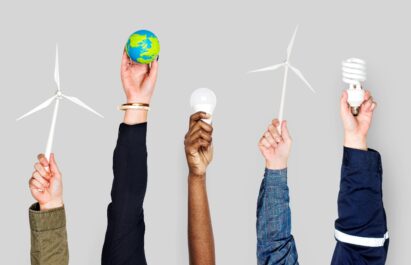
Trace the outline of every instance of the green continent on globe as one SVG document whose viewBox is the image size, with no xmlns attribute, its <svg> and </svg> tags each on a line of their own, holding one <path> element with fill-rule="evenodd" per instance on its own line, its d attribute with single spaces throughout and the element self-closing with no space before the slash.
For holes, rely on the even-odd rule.
<svg viewBox="0 0 411 265">
<path fill-rule="evenodd" d="M 156 59 L 160 51 L 160 46 L 158 38 L 151 32 L 146 30 L 142 30 L 134 33 L 130 36 L 126 46 L 126 51 L 130 58 L 134 61 L 143 64 L 148 64 Z"/>
</svg>

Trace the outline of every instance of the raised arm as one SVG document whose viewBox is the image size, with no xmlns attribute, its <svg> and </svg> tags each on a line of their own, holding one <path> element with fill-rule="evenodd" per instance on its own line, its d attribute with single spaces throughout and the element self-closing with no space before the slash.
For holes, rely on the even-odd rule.
<svg viewBox="0 0 411 265">
<path fill-rule="evenodd" d="M 120 125 L 117 143 L 113 158 L 113 168 L 114 176 L 111 194 L 112 201 L 109 205 L 107 211 L 108 223 L 102 255 L 102 265 L 130 264 L 146 265 L 146 260 L 144 248 L 144 240 L 145 228 L 143 208 L 143 202 L 145 197 L 147 182 L 147 150 L 146 146 L 147 116 L 147 111 L 142 109 L 127 109 L 124 116 L 124 122 Z M 124 90 L 126 95 L 127 103 L 140 103 L 149 104 L 154 90 L 157 75 L 158 61 L 153 62 L 151 66 L 132 63 L 124 51 L 121 68 L 121 76 Z"/>
<path fill-rule="evenodd" d="M 189 169 L 188 184 L 188 233 L 189 259 L 191 265 L 215 265 L 215 254 L 213 233 L 210 212 L 207 195 L 206 182 L 206 169 L 213 157 L 212 138 L 212 126 L 201 120 L 209 117 L 210 115 L 200 112 L 194 114 L 190 117 L 189 130 L 185 137 L 185 151 Z"/>
<path fill-rule="evenodd" d="M 38 157 L 38 162 L 34 165 L 35 170 L 32 175 L 29 182 L 29 186 L 33 197 L 37 202 L 30 207 L 29 214 L 31 233 L 31 265 L 67 265 L 69 261 L 65 212 L 63 202 L 62 176 L 58 168 L 53 154 L 51 154 L 49 163 L 44 155 L 40 154 Z"/>
<path fill-rule="evenodd" d="M 294 239 L 291 233 L 291 213 L 289 205 L 289 190 L 287 184 L 287 165 L 292 141 L 288 130 L 286 121 L 282 121 L 282 134 L 279 134 L 277 128 L 280 122 L 276 119 L 269 126 L 259 142 L 259 148 L 265 160 L 266 166 L 264 177 L 260 189 L 257 206 L 257 257 L 259 265 L 291 265 L 298 264 L 298 257 Z"/>
<path fill-rule="evenodd" d="M 370 94 L 366 93 L 364 102 L 357 117 L 353 116 L 347 103 L 347 95 L 345 91 L 341 99 L 341 115 L 345 129 L 344 152 L 341 173 L 340 191 L 338 198 L 338 212 L 339 216 L 335 223 L 335 237 L 337 242 L 332 261 L 332 265 L 355 265 L 359 264 L 376 265 L 381 265 L 385 264 L 389 244 L 386 219 L 382 198 L 382 167 L 380 153 L 367 147 L 367 136 L 371 123 L 376 104 Z"/>
</svg>

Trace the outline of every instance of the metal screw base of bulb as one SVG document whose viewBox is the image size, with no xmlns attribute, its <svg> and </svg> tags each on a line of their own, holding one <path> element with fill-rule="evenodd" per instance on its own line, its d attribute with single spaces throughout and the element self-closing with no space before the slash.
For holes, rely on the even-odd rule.
<svg viewBox="0 0 411 265">
<path fill-rule="evenodd" d="M 351 107 L 351 111 L 354 116 L 357 116 L 359 113 L 359 107 Z"/>
</svg>

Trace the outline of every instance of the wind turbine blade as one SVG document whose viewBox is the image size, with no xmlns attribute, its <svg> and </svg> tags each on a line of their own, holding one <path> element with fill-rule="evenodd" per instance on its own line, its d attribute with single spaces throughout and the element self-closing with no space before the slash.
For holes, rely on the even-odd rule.
<svg viewBox="0 0 411 265">
<path fill-rule="evenodd" d="M 58 91 L 60 91 L 60 86 L 59 69 L 59 63 L 58 50 L 58 46 L 56 43 L 56 51 L 55 64 L 54 79 L 56 83 Z"/>
<path fill-rule="evenodd" d="M 279 64 L 267 67 L 260 69 L 254 70 L 247 73 L 250 73 L 263 72 L 268 71 L 272 71 L 276 70 L 281 67 L 284 66 L 284 63 L 280 63 L 282 64 Z"/>
<path fill-rule="evenodd" d="M 290 65 L 289 64 L 290 69 L 307 85 L 312 91 L 313 93 L 317 93 L 316 92 L 310 84 L 305 78 L 301 72 L 301 71 L 294 67 Z"/>
<path fill-rule="evenodd" d="M 56 98 L 56 96 L 53 96 L 42 103 L 36 107 L 31 110 L 27 113 L 18 118 L 17 121 L 18 121 L 28 116 L 45 108 L 49 106 Z"/>
<path fill-rule="evenodd" d="M 79 99 L 78 98 L 69 96 L 63 95 L 63 97 L 82 107 L 93 113 L 98 116 L 102 118 L 104 118 L 103 116 Z"/>
<path fill-rule="evenodd" d="M 290 42 L 288 47 L 287 48 L 287 61 L 289 60 L 291 55 L 295 39 L 299 26 L 300 25 L 297 25 L 293 34 Z"/>
</svg>

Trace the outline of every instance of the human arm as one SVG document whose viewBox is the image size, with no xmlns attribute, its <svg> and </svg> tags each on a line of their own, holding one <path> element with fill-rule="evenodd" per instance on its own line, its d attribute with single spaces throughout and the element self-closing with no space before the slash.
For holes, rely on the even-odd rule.
<svg viewBox="0 0 411 265">
<path fill-rule="evenodd" d="M 189 259 L 191 265 L 215 265 L 215 251 L 212 224 L 207 194 L 206 181 L 206 168 L 212 160 L 213 155 L 212 138 L 213 127 L 202 120 L 210 117 L 209 115 L 202 112 L 197 112 L 190 117 L 189 130 L 185 137 L 185 149 L 186 157 L 189 169 L 188 182 L 188 235 Z"/>
<path fill-rule="evenodd" d="M 146 264 L 146 260 L 144 248 L 144 239 L 145 229 L 143 205 L 147 184 L 147 149 L 146 145 L 147 121 L 147 110 L 128 109 L 125 113 L 123 122 L 120 126 L 117 142 L 113 157 L 113 170 L 114 176 L 111 193 L 112 200 L 107 209 L 108 222 L 102 254 L 102 264 Z M 124 51 L 121 66 L 121 77 L 127 103 L 150 103 L 157 77 L 158 61 L 153 62 L 151 66 L 132 63 Z"/>
<path fill-rule="evenodd" d="M 38 161 L 35 165 L 35 170 L 32 175 L 29 182 L 29 187 L 33 197 L 37 202 L 30 207 L 29 211 L 29 215 L 31 234 L 31 265 L 67 265 L 69 260 L 66 225 L 65 211 L 63 203 L 63 198 L 62 177 L 57 165 L 53 154 L 50 155 L 50 164 L 42 153 L 38 157 Z"/>
<path fill-rule="evenodd" d="M 389 244 L 385 212 L 382 197 L 382 166 L 380 153 L 367 147 L 367 137 L 376 105 L 369 92 L 366 92 L 365 100 L 357 117 L 351 114 L 347 101 L 347 96 L 345 91 L 341 98 L 341 115 L 345 130 L 343 159 L 342 163 L 340 189 L 338 199 L 338 218 L 335 223 L 335 235 L 337 242 L 332 261 L 332 265 L 349 264 L 365 264 L 380 265 L 385 264 Z"/>
<path fill-rule="evenodd" d="M 286 121 L 282 121 L 282 135 L 278 132 L 277 128 L 279 124 L 279 120 L 273 120 L 259 142 L 259 148 L 265 160 L 266 167 L 264 177 L 262 181 L 258 198 L 257 209 L 257 257 L 259 265 L 272 265 L 277 264 L 281 265 L 298 264 L 298 257 L 295 242 L 291 232 L 291 211 L 289 205 L 289 191 L 287 183 L 287 167 L 292 141 L 288 130 Z"/>
</svg>

